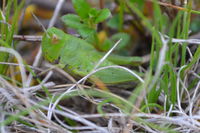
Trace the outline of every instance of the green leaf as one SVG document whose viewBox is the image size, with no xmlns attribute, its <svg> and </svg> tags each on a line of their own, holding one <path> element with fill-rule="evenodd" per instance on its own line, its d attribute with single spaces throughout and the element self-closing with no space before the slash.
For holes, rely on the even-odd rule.
<svg viewBox="0 0 200 133">
<path fill-rule="evenodd" d="M 107 23 L 107 26 L 113 29 L 117 29 L 115 30 L 119 29 L 120 25 L 120 18 L 118 13 L 117 15 L 115 15 L 110 19 L 109 20 Z"/>
<path fill-rule="evenodd" d="M 111 39 L 114 43 L 115 42 L 121 39 L 123 40 L 119 43 L 118 47 L 116 47 L 116 49 L 117 51 L 122 49 L 126 47 L 130 42 L 130 35 L 126 33 L 118 33 L 114 34 L 111 38 Z"/>
<path fill-rule="evenodd" d="M 87 19 L 89 16 L 88 17 L 89 13 L 89 12 L 91 8 L 89 4 L 88 4 L 86 0 L 72 0 L 73 5 L 75 9 L 75 10 L 79 16 L 83 19 Z"/>
<path fill-rule="evenodd" d="M 91 36 L 91 35 L 96 33 L 96 31 L 92 28 L 91 28 L 86 24 L 81 22 L 81 18 L 79 16 L 71 14 L 67 14 L 69 15 L 66 15 L 61 18 L 64 23 L 69 27 L 77 30 L 78 32 L 81 36 L 82 37 L 86 39 Z"/>
<path fill-rule="evenodd" d="M 103 9 L 99 11 L 98 15 L 97 15 L 95 20 L 94 23 L 97 24 L 104 21 L 105 20 L 109 17 L 111 16 L 111 11 L 110 13 L 109 9 Z"/>
<path fill-rule="evenodd" d="M 97 32 L 93 29 L 85 26 L 86 27 L 83 27 L 79 29 L 78 30 L 79 34 L 84 38 L 87 38 L 93 34 Z"/>
<path fill-rule="evenodd" d="M 113 44 L 113 42 L 109 39 L 108 39 L 104 41 L 103 44 L 100 45 L 100 50 L 105 52 L 112 48 Z"/>
<path fill-rule="evenodd" d="M 192 32 L 199 32 L 200 30 L 200 19 L 198 18 L 194 19 L 191 23 L 191 24 L 190 28 Z"/>
<path fill-rule="evenodd" d="M 102 45 L 101 45 L 100 49 L 103 51 L 107 51 L 112 48 L 115 43 L 116 42 L 121 39 L 122 39 L 122 40 L 115 49 L 115 53 L 117 50 L 117 52 L 121 52 L 119 51 L 123 49 L 130 43 L 130 35 L 126 33 L 118 33 L 114 34 L 111 38 L 112 39 L 107 40 L 106 39 Z"/>
<path fill-rule="evenodd" d="M 101 11 L 94 8 L 91 8 L 89 11 L 89 17 L 90 19 L 94 19 L 98 16 L 99 12 Z"/>
<path fill-rule="evenodd" d="M 71 28 L 76 29 L 78 29 L 87 26 L 81 23 L 81 18 L 79 16 L 72 14 L 67 14 L 69 15 L 65 15 L 61 17 L 61 19 L 65 24 Z"/>
<path fill-rule="evenodd" d="M 138 4 L 138 8 L 141 9 L 144 7 L 145 0 L 131 0 L 131 2 L 136 3 Z"/>
</svg>

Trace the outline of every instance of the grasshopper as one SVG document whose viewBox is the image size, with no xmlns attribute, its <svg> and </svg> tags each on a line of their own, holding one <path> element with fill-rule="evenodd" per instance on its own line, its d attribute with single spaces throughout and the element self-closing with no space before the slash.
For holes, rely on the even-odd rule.
<svg viewBox="0 0 200 133">
<path fill-rule="evenodd" d="M 59 66 L 68 72 L 73 75 L 82 77 L 86 75 L 91 72 L 94 68 L 94 67 L 103 56 L 105 53 L 100 52 L 96 50 L 94 46 L 83 40 L 74 36 L 64 33 L 63 31 L 53 27 L 54 28 L 49 28 L 45 34 L 44 35 L 42 41 L 42 49 L 43 55 L 48 62 L 53 62 L 57 61 Z M 95 83 L 95 79 L 101 80 L 103 83 L 108 84 L 114 84 L 127 82 L 132 81 L 136 81 L 137 79 L 132 75 L 128 72 L 122 69 L 116 68 L 108 68 L 110 69 L 105 69 L 97 72 L 92 75 L 89 79 L 89 81 L 94 81 Z M 105 60 L 103 61 L 99 67 L 102 67 L 114 65 L 123 65 L 130 64 L 134 65 L 139 63 L 142 62 L 142 58 L 136 57 L 128 57 L 116 55 L 111 55 Z"/>
</svg>

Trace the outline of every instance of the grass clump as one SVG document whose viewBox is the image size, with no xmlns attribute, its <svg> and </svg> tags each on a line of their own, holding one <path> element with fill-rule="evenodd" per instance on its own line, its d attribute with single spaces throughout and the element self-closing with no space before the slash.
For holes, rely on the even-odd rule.
<svg viewBox="0 0 200 133">
<path fill-rule="evenodd" d="M 199 40 L 195 35 L 190 35 L 190 29 L 193 22 L 193 17 L 198 15 L 200 12 L 194 9 L 193 4 L 197 1 L 189 1 L 178 5 L 173 1 L 166 3 L 157 0 L 147 1 L 138 1 L 120 0 L 108 2 L 100 0 L 98 4 L 101 9 L 93 8 L 94 3 L 83 0 L 73 0 L 71 4 L 75 8 L 75 12 L 66 14 L 61 18 L 66 25 L 61 26 L 68 34 L 75 33 L 86 43 L 91 44 L 101 56 L 92 70 L 85 74 L 80 73 L 84 67 L 80 66 L 77 73 L 80 77 L 73 76 L 67 72 L 73 72 L 72 64 L 66 64 L 63 70 L 56 65 L 52 65 L 46 61 L 40 62 L 41 54 L 41 47 L 34 60 L 30 63 L 26 60 L 25 55 L 21 54 L 14 50 L 21 41 L 15 41 L 15 35 L 18 33 L 27 32 L 23 27 L 18 27 L 20 15 L 23 15 L 23 8 L 30 5 L 24 1 L 15 1 L 2 2 L 2 7 L 0 19 L 1 34 L 0 45 L 0 61 L 5 63 L 0 66 L 0 85 L 0 100 L 1 104 L 0 109 L 2 113 L 0 115 L 0 129 L 2 133 L 15 131 L 18 132 L 109 132 L 174 132 L 199 132 L 199 91 L 200 83 L 199 68 L 200 48 L 198 44 Z M 137 80 L 120 84 L 106 84 L 98 79 L 93 82 L 87 81 L 88 78 L 105 69 L 122 69 L 135 76 Z M 62 13 L 63 0 L 59 0 L 55 9 L 49 26 L 42 23 L 42 19 L 34 17 L 43 27 L 51 27 L 52 23 L 57 24 L 54 18 L 59 17 L 58 12 Z M 10 61 L 9 54 L 13 54 L 17 60 L 20 72 L 20 80 L 12 70 L 5 62 Z M 50 38 L 52 44 L 58 45 L 60 40 L 68 41 L 60 36 L 52 36 L 45 30 L 46 37 Z M 102 62 L 112 58 L 117 62 L 120 60 L 119 64 L 101 66 Z M 113 41 L 123 38 L 117 49 Z M 81 53 L 75 50 L 70 53 L 74 54 L 71 58 Z M 33 11 L 40 10 L 42 5 L 37 5 Z M 38 42 L 34 40 L 39 36 L 33 36 L 31 44 Z M 115 11 L 109 8 L 113 3 L 115 6 Z M 145 13 L 146 7 L 149 7 L 149 12 Z M 137 65 L 131 65 L 133 61 L 137 62 Z M 37 61 L 31 67 L 27 65 Z M 57 53 L 52 53 L 52 57 L 57 55 Z M 23 37 L 26 41 L 31 38 Z M 136 49 L 135 53 L 129 49 Z M 60 61 L 63 57 L 56 58 Z M 64 41 L 62 45 L 67 45 Z M 87 6 L 88 10 L 83 9 Z M 68 68 L 70 71 L 64 71 Z M 137 57 L 133 59 L 133 55 Z M 26 73 L 30 73 L 29 77 Z M 126 65 L 126 67 L 119 65 Z"/>
</svg>

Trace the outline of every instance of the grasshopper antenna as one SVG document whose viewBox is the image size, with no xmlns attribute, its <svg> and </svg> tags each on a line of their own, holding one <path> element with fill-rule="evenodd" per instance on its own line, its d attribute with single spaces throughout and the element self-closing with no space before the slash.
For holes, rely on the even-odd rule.
<svg viewBox="0 0 200 133">
<path fill-rule="evenodd" d="M 36 21 L 41 27 L 44 32 L 46 33 L 48 38 L 50 38 L 49 34 L 47 32 L 46 28 L 44 26 L 33 12 L 31 12 L 31 13 L 33 17 Z"/>
</svg>

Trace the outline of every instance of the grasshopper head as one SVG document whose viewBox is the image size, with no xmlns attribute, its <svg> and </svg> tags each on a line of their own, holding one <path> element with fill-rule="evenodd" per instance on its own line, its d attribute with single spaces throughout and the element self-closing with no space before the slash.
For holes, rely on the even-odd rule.
<svg viewBox="0 0 200 133">
<path fill-rule="evenodd" d="M 61 51 L 63 48 L 65 44 L 65 40 L 64 37 L 65 33 L 62 31 L 58 29 L 54 28 L 49 28 L 51 29 L 48 29 L 46 33 L 43 37 L 42 42 L 42 49 L 43 55 L 45 58 L 46 59 L 50 62 L 54 62 L 58 61 L 61 53 Z"/>
</svg>

